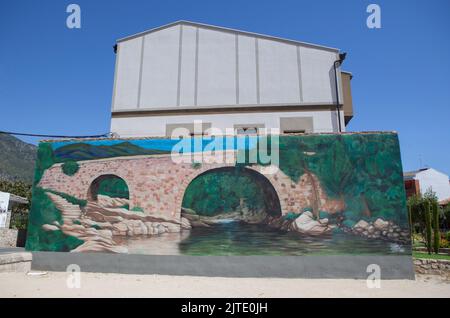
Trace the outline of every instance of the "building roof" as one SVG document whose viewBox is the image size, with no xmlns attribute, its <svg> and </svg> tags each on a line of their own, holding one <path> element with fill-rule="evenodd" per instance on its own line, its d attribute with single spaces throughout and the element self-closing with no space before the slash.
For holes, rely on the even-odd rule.
<svg viewBox="0 0 450 318">
<path fill-rule="evenodd" d="M 14 203 L 21 204 L 27 204 L 28 202 L 29 201 L 25 198 L 11 193 L 10 196 L 10 197 L 9 201 Z"/>
<path fill-rule="evenodd" d="M 179 20 L 162 26 L 150 29 L 145 31 L 121 38 L 116 41 L 117 43 L 125 41 L 164 29 L 175 26 L 180 25 L 185 25 L 204 28 L 219 31 L 244 35 L 265 39 L 269 40 L 282 42 L 290 44 L 306 46 L 321 49 L 330 51 L 339 52 L 339 49 L 320 45 L 299 41 L 293 40 L 272 36 L 256 33 L 244 31 L 223 27 L 200 23 L 183 20 Z"/>
<path fill-rule="evenodd" d="M 423 168 L 421 169 L 412 171 L 408 171 L 403 173 L 404 180 L 409 180 L 414 179 L 416 175 L 420 172 L 425 171 L 431 168 Z"/>
</svg>

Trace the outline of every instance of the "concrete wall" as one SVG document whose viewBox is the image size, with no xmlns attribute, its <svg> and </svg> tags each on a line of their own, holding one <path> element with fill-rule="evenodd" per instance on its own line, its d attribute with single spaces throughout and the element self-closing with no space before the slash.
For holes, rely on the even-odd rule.
<svg viewBox="0 0 450 318">
<path fill-rule="evenodd" d="M 193 114 L 185 113 L 170 115 L 122 116 L 113 117 L 111 121 L 111 131 L 117 133 L 122 137 L 162 136 L 166 136 L 166 124 L 187 124 L 192 123 L 196 120 L 200 120 L 205 123 L 211 123 L 211 127 L 220 128 L 224 133 L 227 128 L 233 129 L 234 125 L 239 125 L 264 124 L 265 128 L 280 128 L 280 124 L 281 118 L 298 117 L 312 118 L 313 124 L 313 128 L 312 132 L 336 132 L 338 128 L 337 112 L 328 108 L 327 110 L 307 111 L 289 111 L 283 112 L 279 111 L 263 112 L 236 112 L 224 114 L 222 113 L 209 113 Z M 345 130 L 343 110 L 341 112 L 341 127 Z M 305 127 L 298 127 L 299 130 Z"/>
<path fill-rule="evenodd" d="M 17 247 L 18 230 L 14 229 L 4 228 L 0 228 L 0 247 Z"/>
<path fill-rule="evenodd" d="M 285 41 L 231 30 L 181 23 L 118 42 L 116 74 L 112 111 L 126 110 L 207 106 L 260 105 L 281 104 L 331 104 L 336 102 L 333 63 L 337 58 L 338 50 L 290 41 Z"/>
<path fill-rule="evenodd" d="M 279 144 L 279 170 L 273 170 L 259 164 L 237 164 L 237 153 L 234 146 L 217 146 L 214 153 L 206 146 L 192 158 L 188 148 L 179 149 L 172 140 L 159 138 L 73 140 L 41 143 L 36 176 L 27 241 L 27 250 L 71 252 L 56 260 L 50 255 L 34 263 L 52 267 L 74 260 L 71 255 L 84 252 L 147 254 L 156 258 L 135 257 L 92 259 L 90 255 L 75 261 L 86 270 L 163 272 L 167 274 L 238 275 L 327 276 L 331 277 L 367 275 L 367 264 L 381 265 L 383 278 L 388 273 L 407 273 L 411 270 L 410 243 L 397 135 L 390 133 L 284 135 L 270 145 Z M 113 192 L 115 182 L 109 182 L 108 191 L 100 191 L 99 178 L 105 181 L 112 176 L 121 178 L 127 185 Z M 257 222 L 262 230 L 254 235 L 255 228 L 238 232 L 227 226 L 242 226 L 241 221 L 251 225 Z M 75 173 L 63 168 L 66 160 L 77 161 Z M 312 258 L 308 256 L 327 254 L 338 258 Z M 208 204 L 206 214 L 194 203 Z M 160 258 L 156 255 L 186 256 L 188 258 Z M 248 142 L 249 155 L 258 148 Z M 217 177 L 223 172 L 228 172 L 228 178 Z M 258 146 L 264 146 L 264 138 L 260 138 Z M 374 142 L 379 150 L 373 153 Z M 264 260 L 258 256 L 271 255 Z M 390 188 L 388 198 L 385 188 Z M 243 151 L 243 145 L 235 148 Z M 215 179 L 222 185 L 218 188 Z M 229 201 L 231 208 L 224 206 Z"/>
<path fill-rule="evenodd" d="M 259 256 L 201 256 L 143 255 L 112 254 L 100 253 L 73 253 L 33 252 L 32 269 L 39 271 L 65 271 L 70 264 L 78 264 L 83 272 L 94 272 L 136 274 L 181 275 L 220 277 L 271 277 L 294 278 L 327 278 L 367 279 L 372 272 L 368 273 L 367 270 L 371 264 L 377 264 L 381 270 L 381 279 L 414 279 L 414 271 L 411 256 L 351 255 Z"/>
</svg>

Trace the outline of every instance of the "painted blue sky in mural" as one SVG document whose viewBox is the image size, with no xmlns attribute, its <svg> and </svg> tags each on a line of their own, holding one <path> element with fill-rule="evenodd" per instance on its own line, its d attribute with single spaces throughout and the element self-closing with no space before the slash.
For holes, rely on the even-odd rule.
<svg viewBox="0 0 450 318">
<path fill-rule="evenodd" d="M 236 150 L 251 149 L 255 148 L 260 137 L 256 136 L 243 136 L 233 137 L 227 136 L 225 137 L 196 137 L 181 139 L 153 139 L 147 138 L 143 139 L 123 140 L 111 140 L 105 139 L 83 141 L 82 143 L 97 146 L 111 146 L 127 142 L 145 149 L 168 151 L 172 151 L 176 145 L 179 145 L 180 153 L 197 152 L 210 149 L 214 146 L 214 150 Z M 53 149 L 55 150 L 68 145 L 79 144 L 81 141 L 60 141 L 51 143 Z"/>
</svg>

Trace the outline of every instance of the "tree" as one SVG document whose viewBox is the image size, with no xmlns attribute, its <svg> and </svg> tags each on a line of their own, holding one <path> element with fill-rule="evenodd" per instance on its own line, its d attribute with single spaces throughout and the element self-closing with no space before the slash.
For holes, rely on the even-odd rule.
<svg viewBox="0 0 450 318">
<path fill-rule="evenodd" d="M 38 148 L 35 172 L 35 177 L 34 184 L 38 184 L 45 170 L 49 168 L 55 163 L 55 159 L 53 149 L 51 144 L 49 143 L 40 143 Z"/>
<path fill-rule="evenodd" d="M 432 226 L 431 209 L 431 205 L 429 200 L 424 200 L 423 205 L 425 220 L 426 229 L 425 233 L 426 245 L 428 253 L 429 254 L 431 254 L 432 250 Z"/>
<path fill-rule="evenodd" d="M 433 225 L 434 232 L 433 236 L 434 238 L 433 243 L 434 251 L 437 255 L 439 253 L 440 241 L 439 219 L 439 208 L 438 203 L 435 199 L 432 203 L 432 207 Z"/>
<path fill-rule="evenodd" d="M 71 161 L 64 162 L 62 165 L 62 169 L 63 173 L 69 176 L 73 176 L 79 169 L 79 165 L 76 161 L 70 160 Z"/>
<path fill-rule="evenodd" d="M 411 227 L 414 229 L 418 229 L 422 234 L 424 238 L 428 253 L 431 254 L 434 250 L 435 254 L 439 252 L 440 238 L 439 208 L 437 198 L 434 192 L 430 190 L 428 190 L 423 196 L 419 195 L 408 198 L 408 207 L 411 214 Z"/>
<path fill-rule="evenodd" d="M 323 184 L 325 186 L 329 193 L 343 201 L 345 200 L 345 195 L 351 191 L 352 184 L 354 183 L 354 172 L 353 165 L 349 157 L 348 152 L 341 136 L 338 136 L 336 140 L 332 143 L 330 145 L 324 155 L 320 156 L 318 173 Z M 362 194 L 361 199 L 364 203 L 366 207 L 365 211 L 368 211 L 365 197 Z"/>
<path fill-rule="evenodd" d="M 24 204 L 14 205 L 12 211 L 13 212 L 15 212 L 28 211 L 30 206 L 31 198 L 31 185 L 23 182 L 21 181 L 12 182 L 4 180 L 0 180 L 0 191 L 5 192 L 11 193 L 25 198 L 27 199 L 29 203 L 28 204 Z"/>
</svg>

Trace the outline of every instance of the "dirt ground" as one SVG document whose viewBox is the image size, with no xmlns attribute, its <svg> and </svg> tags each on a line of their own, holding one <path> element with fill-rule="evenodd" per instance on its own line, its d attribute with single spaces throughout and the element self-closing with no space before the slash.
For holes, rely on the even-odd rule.
<svg viewBox="0 0 450 318">
<path fill-rule="evenodd" d="M 381 281 L 381 288 L 368 288 L 365 280 L 337 279 L 292 279 L 270 278 L 232 278 L 210 277 L 143 275 L 107 274 L 97 273 L 80 273 L 80 288 L 69 288 L 68 286 L 76 287 L 74 277 L 64 272 L 49 272 L 32 275 L 25 273 L 0 273 L 0 298 L 11 297 L 173 297 L 265 297 L 441 297 L 450 298 L 450 281 L 431 275 L 417 275 L 416 280 L 389 280 Z"/>
</svg>

